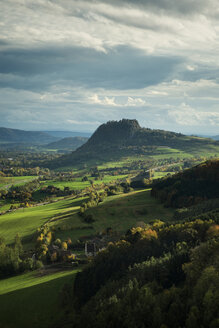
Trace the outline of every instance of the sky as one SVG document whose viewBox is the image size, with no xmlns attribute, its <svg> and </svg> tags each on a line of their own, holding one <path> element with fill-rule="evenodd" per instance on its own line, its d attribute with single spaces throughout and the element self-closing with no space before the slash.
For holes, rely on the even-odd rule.
<svg viewBox="0 0 219 328">
<path fill-rule="evenodd" d="M 63 0 L 0 0 L 0 126 L 29 130 L 62 130 L 92 132 L 101 124 L 110 120 L 118 120 L 123 118 L 137 119 L 141 126 L 180 132 L 187 134 L 201 134 L 214 135 L 219 134 L 219 11 L 218 0 L 108 0 L 103 1 Z"/>
</svg>

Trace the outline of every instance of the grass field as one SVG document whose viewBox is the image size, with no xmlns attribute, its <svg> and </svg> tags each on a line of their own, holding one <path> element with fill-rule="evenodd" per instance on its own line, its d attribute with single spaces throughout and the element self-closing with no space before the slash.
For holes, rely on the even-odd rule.
<svg viewBox="0 0 219 328">
<path fill-rule="evenodd" d="M 104 227 L 112 227 L 113 230 L 120 232 L 124 232 L 128 229 L 136 225 L 140 222 L 148 223 L 157 219 L 163 220 L 164 221 L 171 220 L 173 214 L 173 210 L 165 208 L 155 199 L 150 196 L 150 189 L 145 190 L 137 191 L 128 194 L 124 194 L 120 196 L 108 197 L 104 203 L 97 207 L 89 209 L 88 213 L 92 214 L 96 220 L 93 225 L 96 231 Z"/>
<path fill-rule="evenodd" d="M 175 172 L 170 172 L 172 171 L 164 172 L 156 171 L 155 170 L 153 179 L 158 179 L 159 177 L 159 179 L 164 177 L 169 174 L 172 174 L 170 175 L 177 173 Z"/>
<path fill-rule="evenodd" d="M 52 185 L 58 188 L 63 189 L 65 188 L 63 187 L 68 187 L 72 190 L 78 190 L 83 189 L 89 186 L 90 186 L 90 181 L 82 181 L 82 178 L 75 178 L 74 181 L 65 181 L 49 180 L 42 184 L 42 186 L 45 186 Z M 127 177 L 127 175 L 117 175 L 113 176 L 111 175 L 107 175 L 102 179 L 98 180 L 94 180 L 94 178 L 90 176 L 87 176 L 89 180 L 92 180 L 94 184 L 109 183 L 116 180 L 123 179 Z"/>
<path fill-rule="evenodd" d="M 57 238 L 65 239 L 69 237 L 74 241 L 78 239 L 81 236 L 85 236 L 94 235 L 99 232 L 103 232 L 106 228 L 111 227 L 112 229 L 120 234 L 125 233 L 130 228 L 143 222 L 148 223 L 157 219 L 165 221 L 171 220 L 173 215 L 174 209 L 166 208 L 155 199 L 150 196 L 150 190 L 145 190 L 135 191 L 130 193 L 107 197 L 104 202 L 95 207 L 91 208 L 86 211 L 87 214 L 91 214 L 96 221 L 91 224 L 85 224 L 76 212 L 72 217 L 67 217 L 59 221 L 53 222 L 56 229 L 55 234 Z"/>
<path fill-rule="evenodd" d="M 24 184 L 33 180 L 37 178 L 37 176 L 20 176 L 18 177 L 0 177 L 0 189 L 7 189 L 11 187 L 13 185 L 24 185 Z"/>
<path fill-rule="evenodd" d="M 56 215 L 68 215 L 78 210 L 81 202 L 84 199 L 76 199 L 68 198 L 49 204 L 37 206 L 36 207 L 20 209 L 10 213 L 0 216 L 0 237 L 3 237 L 7 243 L 12 243 L 16 234 L 19 233 L 20 236 L 31 242 L 32 233 L 36 232 L 36 229 Z"/>
<path fill-rule="evenodd" d="M 89 209 L 86 213 L 91 214 L 94 218 L 95 222 L 91 224 L 86 223 L 78 214 L 79 209 L 81 204 L 86 198 L 75 199 L 71 198 L 63 199 L 56 202 L 31 208 L 19 209 L 10 213 L 0 216 L 0 237 L 3 237 L 7 243 L 12 244 L 17 233 L 22 237 L 25 249 L 32 248 L 34 244 L 33 235 L 39 227 L 48 222 L 51 227 L 55 230 L 55 238 L 60 238 L 64 241 L 68 236 L 74 242 L 81 237 L 90 236 L 103 231 L 110 227 L 115 231 L 119 233 L 125 233 L 130 228 L 141 222 L 147 223 L 156 219 L 160 219 L 165 221 L 171 219 L 173 214 L 173 210 L 165 208 L 155 199 L 150 196 L 150 190 L 143 190 L 139 191 L 134 191 L 130 193 L 107 197 L 104 202 L 95 207 Z"/>
<path fill-rule="evenodd" d="M 57 272 L 55 273 L 41 276 L 38 272 L 31 272 L 6 279 L 0 280 L 0 328 L 48 328 L 53 323 L 54 325 L 54 319 L 59 318 L 62 314 L 61 302 L 63 297 L 61 293 L 63 286 L 67 283 L 72 287 L 75 275 L 78 270 L 72 270 L 70 271 Z"/>
<path fill-rule="evenodd" d="M 100 164 L 101 163 L 95 163 L 98 165 L 98 169 L 117 168 L 115 167 L 121 168 L 124 166 L 131 164 L 134 161 L 144 161 L 144 160 L 148 161 L 149 159 L 154 160 L 163 160 L 168 159 L 181 160 L 189 158 L 198 157 L 202 157 L 207 159 L 213 157 L 219 157 L 219 147 L 213 145 L 209 145 L 209 146 L 205 148 L 201 148 L 194 150 L 187 150 L 183 151 L 178 149 L 167 147 L 157 147 L 153 152 L 146 155 L 140 154 L 142 155 L 121 158 L 120 160 L 116 161 L 108 161 L 104 163 Z"/>
</svg>

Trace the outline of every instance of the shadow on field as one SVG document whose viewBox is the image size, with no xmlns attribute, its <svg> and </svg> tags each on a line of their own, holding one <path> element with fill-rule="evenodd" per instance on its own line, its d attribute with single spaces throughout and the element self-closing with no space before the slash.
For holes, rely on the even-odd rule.
<svg viewBox="0 0 219 328">
<path fill-rule="evenodd" d="M 64 204 L 58 207 L 59 209 L 63 209 L 71 207 L 76 207 L 81 206 L 81 205 L 88 197 L 85 198 L 80 200 L 74 202 L 74 201 L 71 203 Z"/>
<path fill-rule="evenodd" d="M 36 285 L 0 295 L 0 313 L 1 321 L 0 328 L 28 328 L 30 327 L 35 328 L 48 328 L 55 321 L 55 314 L 59 315 L 62 310 L 61 305 L 63 296 L 61 291 L 65 283 L 73 284 L 73 275 L 66 276 L 57 278 L 50 281 L 41 283 Z M 37 284 L 37 277 L 36 282 Z"/>
</svg>

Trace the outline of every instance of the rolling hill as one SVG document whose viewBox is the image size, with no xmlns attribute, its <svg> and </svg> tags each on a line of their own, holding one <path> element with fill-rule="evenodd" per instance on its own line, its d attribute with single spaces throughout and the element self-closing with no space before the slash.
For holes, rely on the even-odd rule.
<svg viewBox="0 0 219 328">
<path fill-rule="evenodd" d="M 77 148 L 81 146 L 85 143 L 87 142 L 88 138 L 84 137 L 66 137 L 68 138 L 64 138 L 55 142 L 50 143 L 45 146 L 45 147 L 49 149 L 66 150 L 72 151 L 77 149 Z"/>
<path fill-rule="evenodd" d="M 150 155 L 159 147 L 167 147 L 176 149 L 183 151 L 191 152 L 202 149 L 209 150 L 212 148 L 216 147 L 214 151 L 219 151 L 219 143 L 210 139 L 188 136 L 178 133 L 161 130 L 155 130 L 147 128 L 142 128 L 136 120 L 123 119 L 119 121 L 110 121 L 98 127 L 98 128 L 85 144 L 72 153 L 61 157 L 57 160 L 46 164 L 53 168 L 73 165 L 80 163 L 87 163 L 91 161 L 103 161 L 118 160 L 123 157 L 127 156 Z"/>
<path fill-rule="evenodd" d="M 20 143 L 35 144 L 39 145 L 40 144 L 45 144 L 56 141 L 59 139 L 57 138 L 52 136 L 47 133 L 38 131 L 27 131 L 16 129 L 15 129 L 0 127 L 0 143 L 14 143 L 18 144 Z"/>
<path fill-rule="evenodd" d="M 46 131 L 42 131 L 50 135 L 59 139 L 67 138 L 72 137 L 86 137 L 86 138 L 90 137 L 92 133 L 87 132 L 75 131 L 50 131 L 44 130 Z"/>
<path fill-rule="evenodd" d="M 203 163 L 191 168 L 172 176 L 162 180 L 156 184 L 152 189 L 151 195 L 161 200 L 166 206 L 175 207 L 186 207 L 198 204 L 210 200 L 215 199 L 219 199 L 219 160 L 210 160 L 204 163 Z"/>
</svg>

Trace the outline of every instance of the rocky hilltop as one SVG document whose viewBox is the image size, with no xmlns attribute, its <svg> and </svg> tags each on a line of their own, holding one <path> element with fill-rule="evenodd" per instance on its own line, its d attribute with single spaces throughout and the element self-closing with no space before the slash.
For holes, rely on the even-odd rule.
<svg viewBox="0 0 219 328">
<path fill-rule="evenodd" d="M 135 156 L 141 154 L 147 155 L 149 149 L 160 147 L 169 147 L 188 151 L 196 149 L 198 147 L 208 147 L 212 145 L 219 145 L 218 142 L 208 139 L 188 136 L 178 133 L 161 130 L 157 130 L 146 128 L 142 128 L 136 120 L 123 119 L 119 121 L 110 121 L 98 127 L 88 141 L 75 151 L 70 154 L 62 156 L 57 161 L 48 164 L 51 167 L 59 167 L 81 163 L 87 163 L 93 160 L 102 161 L 113 160 L 117 160 L 125 156 Z"/>
</svg>

